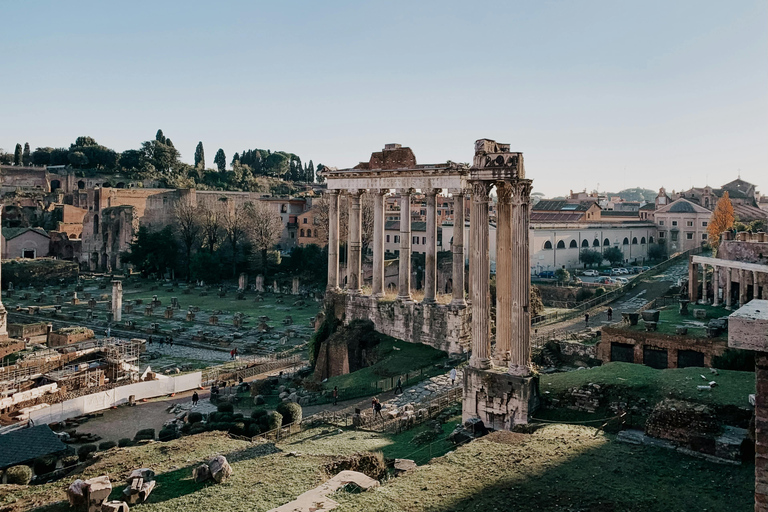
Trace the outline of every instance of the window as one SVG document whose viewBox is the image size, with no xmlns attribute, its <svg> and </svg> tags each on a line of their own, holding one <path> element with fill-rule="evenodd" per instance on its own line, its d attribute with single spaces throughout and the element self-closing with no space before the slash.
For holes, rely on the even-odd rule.
<svg viewBox="0 0 768 512">
<path fill-rule="evenodd" d="M 550 241 L 546 241 L 544 244 L 543 249 L 547 250 L 551 250 L 552 248 L 552 244 Z"/>
<path fill-rule="evenodd" d="M 708 236 L 707 233 L 703 233 L 701 236 L 702 240 L 707 240 Z"/>
<path fill-rule="evenodd" d="M 687 232 L 689 233 L 686 233 L 686 237 L 688 240 L 692 240 L 694 235 L 695 234 L 691 232 Z"/>
<path fill-rule="evenodd" d="M 422 237 L 422 244 L 425 245 L 426 245 L 426 237 Z"/>
<path fill-rule="evenodd" d="M 641 239 L 640 243 L 642 244 L 646 244 L 646 239 L 645 237 L 641 237 Z"/>
<path fill-rule="evenodd" d="M 635 237 L 633 237 L 632 242 L 633 245 L 637 245 L 638 243 L 638 239 Z"/>
<path fill-rule="evenodd" d="M 394 238 L 394 243 L 400 243 L 400 237 L 399 235 L 395 235 Z"/>
<path fill-rule="evenodd" d="M 420 244 L 419 243 L 419 237 L 417 236 L 413 237 L 412 238 L 412 243 L 416 245 Z"/>
<path fill-rule="evenodd" d="M 565 244 L 563 240 L 560 240 L 557 244 L 557 248 L 560 249 L 565 249 Z"/>
<path fill-rule="evenodd" d="M 589 247 L 589 243 L 587 239 L 583 240 L 581 245 L 583 246 L 581 247 L 585 247 L 587 248 Z"/>
<path fill-rule="evenodd" d="M 578 244 L 575 240 L 571 240 L 570 244 L 569 245 L 570 248 L 578 248 Z"/>
<path fill-rule="evenodd" d="M 608 238 L 605 238 L 603 242 L 603 246 L 610 246 L 610 242 Z"/>
<path fill-rule="evenodd" d="M 290 238 L 293 239 L 295 234 L 294 232 L 290 232 Z"/>
<path fill-rule="evenodd" d="M 702 227 L 707 227 L 708 225 L 708 221 L 703 221 L 702 223 Z"/>
<path fill-rule="evenodd" d="M 672 221 L 672 226 L 676 226 L 678 225 L 678 221 Z"/>
<path fill-rule="evenodd" d="M 300 236 L 303 237 L 305 236 L 305 232 L 304 229 L 301 229 L 300 232 Z"/>
<path fill-rule="evenodd" d="M 649 238 L 649 243 L 654 243 L 654 238 L 655 237 L 651 236 Z M 662 234 L 663 236 L 663 233 Z"/>
<path fill-rule="evenodd" d="M 595 239 L 593 243 L 593 247 L 599 247 L 600 245 L 600 241 L 597 239 Z"/>
<path fill-rule="evenodd" d="M 390 243 L 390 235 L 386 235 L 386 242 L 389 243 Z"/>
<path fill-rule="evenodd" d="M 306 224 L 307 224 L 308 219 L 306 218 L 307 217 L 303 218 L 303 223 Z"/>
<path fill-rule="evenodd" d="M 665 232 L 660 232 L 659 235 L 660 238 L 665 238 Z"/>
<path fill-rule="evenodd" d="M 678 233 L 673 231 L 672 233 L 671 231 L 671 240 L 674 242 L 678 240 Z"/>
<path fill-rule="evenodd" d="M 307 229 L 307 237 L 311 237 L 312 236 L 312 232 L 311 229 Z"/>
<path fill-rule="evenodd" d="M 693 221 L 687 221 L 687 226 L 689 227 L 693 227 Z"/>
<path fill-rule="evenodd" d="M 629 245 L 629 240 L 626 236 L 623 240 L 623 245 Z"/>
<path fill-rule="evenodd" d="M 660 226 L 664 226 L 664 221 L 662 220 L 660 220 L 659 223 Z"/>
</svg>

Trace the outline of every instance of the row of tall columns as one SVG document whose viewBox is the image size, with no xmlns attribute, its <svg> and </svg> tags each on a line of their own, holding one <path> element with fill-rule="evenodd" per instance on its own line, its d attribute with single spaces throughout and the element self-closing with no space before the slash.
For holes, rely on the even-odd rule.
<svg viewBox="0 0 768 512">
<path fill-rule="evenodd" d="M 735 279 L 739 284 L 739 294 L 738 301 L 740 305 L 746 304 L 748 297 L 748 286 L 751 280 L 753 287 L 753 298 L 768 299 L 768 285 L 762 287 L 762 293 L 759 284 L 759 272 L 754 270 L 738 269 L 713 265 L 712 279 L 713 295 L 712 305 L 717 306 L 721 304 L 719 293 L 721 274 L 725 279 L 725 289 L 723 295 L 725 307 L 730 309 L 733 305 L 732 292 L 732 283 Z M 709 302 L 707 282 L 707 274 L 708 264 L 689 262 L 689 301 L 704 304 Z M 698 290 L 699 278 L 699 268 L 700 268 L 702 293 L 700 297 Z"/>
<path fill-rule="evenodd" d="M 365 190 L 348 190 L 349 205 L 347 276 L 347 288 L 352 293 L 361 294 L 362 278 L 362 210 L 361 197 Z M 411 254 L 412 240 L 411 217 L 411 199 L 414 189 L 401 189 L 400 194 L 400 242 L 398 299 L 407 301 L 411 300 Z M 427 189 L 426 193 L 427 203 L 425 278 L 424 302 L 431 303 L 435 302 L 437 290 L 437 222 L 436 197 L 442 189 Z M 384 293 L 384 248 L 385 204 L 384 198 L 389 189 L 375 189 L 370 191 L 374 197 L 373 214 L 373 262 L 372 293 L 373 297 L 382 297 Z M 465 306 L 464 293 L 464 203 L 466 190 L 459 190 L 455 195 L 455 221 L 459 228 L 455 229 L 453 247 L 453 290 L 452 305 Z M 328 190 L 329 211 L 328 290 L 339 289 L 339 217 L 339 190 Z"/>
</svg>

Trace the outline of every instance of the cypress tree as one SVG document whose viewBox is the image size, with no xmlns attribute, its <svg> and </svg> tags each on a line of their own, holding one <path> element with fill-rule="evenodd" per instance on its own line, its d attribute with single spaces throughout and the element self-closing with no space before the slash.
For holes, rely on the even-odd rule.
<svg viewBox="0 0 768 512">
<path fill-rule="evenodd" d="M 214 161 L 218 168 L 219 172 L 224 172 L 226 168 L 226 159 L 225 154 L 222 148 L 219 148 L 215 156 Z"/>
<path fill-rule="evenodd" d="M 166 138 L 163 133 L 162 129 L 158 129 L 157 133 L 156 134 L 156 140 L 161 143 L 165 144 L 166 142 Z"/>
<path fill-rule="evenodd" d="M 26 142 L 24 146 L 22 160 L 23 164 L 26 166 L 30 165 L 31 161 L 31 155 L 30 146 L 28 142 Z"/>
<path fill-rule="evenodd" d="M 194 162 L 195 167 L 203 169 L 205 168 L 205 159 L 203 145 L 202 141 L 200 141 L 197 146 L 195 151 Z"/>
<path fill-rule="evenodd" d="M 14 159 L 14 165 L 19 167 L 22 163 L 22 148 L 21 144 L 17 143 L 15 148 Z"/>
</svg>

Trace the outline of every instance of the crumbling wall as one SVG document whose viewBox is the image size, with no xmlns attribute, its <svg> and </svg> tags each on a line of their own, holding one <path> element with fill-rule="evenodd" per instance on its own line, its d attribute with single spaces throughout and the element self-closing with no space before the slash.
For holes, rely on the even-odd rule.
<svg viewBox="0 0 768 512">
<path fill-rule="evenodd" d="M 605 362 L 611 362 L 611 344 L 616 343 L 634 345 L 634 364 L 644 364 L 644 347 L 668 351 L 668 368 L 678 368 L 678 350 L 689 350 L 704 353 L 704 367 L 711 367 L 713 357 L 721 356 L 727 348 L 727 341 L 720 339 L 702 338 L 680 335 L 669 335 L 656 332 L 634 331 L 611 327 L 603 327 L 601 339 L 597 346 L 597 358 Z"/>
</svg>

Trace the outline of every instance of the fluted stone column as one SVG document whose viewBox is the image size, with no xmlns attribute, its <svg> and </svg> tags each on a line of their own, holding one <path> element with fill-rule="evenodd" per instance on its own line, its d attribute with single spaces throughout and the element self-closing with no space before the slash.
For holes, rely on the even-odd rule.
<svg viewBox="0 0 768 512">
<path fill-rule="evenodd" d="M 743 306 L 747 301 L 747 277 L 745 269 L 739 269 L 739 307 Z"/>
<path fill-rule="evenodd" d="M 410 209 L 411 201 L 412 189 L 400 189 L 401 200 L 400 209 L 400 243 L 399 266 L 399 286 L 398 299 L 411 301 L 412 299 L 410 288 L 411 270 L 411 207 Z"/>
<path fill-rule="evenodd" d="M 372 296 L 377 297 L 382 297 L 384 293 L 383 285 L 384 281 L 384 256 L 385 252 L 384 243 L 384 237 L 385 217 L 384 210 L 385 206 L 384 201 L 384 197 L 388 190 L 384 189 L 379 189 L 374 191 L 374 223 L 373 246 L 373 265 L 372 288 Z"/>
<path fill-rule="evenodd" d="M 349 192 L 349 225 L 348 230 L 349 238 L 348 242 L 347 281 L 347 288 L 353 293 L 359 294 L 361 291 L 361 265 L 362 235 L 361 196 L 364 190 L 353 190 Z"/>
<path fill-rule="evenodd" d="M 753 277 L 753 299 L 758 299 L 759 297 L 759 291 L 758 272 L 756 271 L 752 271 Z"/>
<path fill-rule="evenodd" d="M 512 200 L 513 186 L 507 182 L 498 182 L 496 186 L 498 201 L 497 213 L 496 264 L 496 343 L 494 361 L 503 366 L 509 365 L 512 342 L 512 320 L 513 292 L 512 288 L 513 276 L 512 245 Z"/>
<path fill-rule="evenodd" d="M 471 367 L 482 369 L 490 368 L 490 297 L 489 222 L 489 214 L 488 207 L 491 182 L 475 181 L 472 185 L 472 198 L 470 232 L 470 273 L 472 309 L 472 354 L 470 362 Z"/>
<path fill-rule="evenodd" d="M 512 340 L 509 367 L 509 372 L 516 375 L 528 375 L 530 371 L 530 327 L 531 323 L 530 308 L 530 263 L 529 240 L 530 208 L 530 197 L 532 181 L 527 179 L 522 179 L 514 184 L 512 204 L 512 298 Z"/>
<path fill-rule="evenodd" d="M 329 202 L 328 215 L 328 278 L 327 289 L 331 291 L 339 289 L 339 194 L 339 190 L 328 190 L 328 197 Z"/>
<path fill-rule="evenodd" d="M 714 265 L 713 270 L 713 295 L 714 293 L 713 302 L 713 306 L 718 307 L 720 304 L 719 292 L 720 284 L 719 267 Z"/>
<path fill-rule="evenodd" d="M 465 191 L 462 189 L 452 190 L 454 202 L 454 224 L 452 248 L 452 298 L 451 305 L 458 306 L 465 306 L 466 303 L 464 295 L 465 283 L 464 275 L 465 271 L 465 258 L 464 243 L 465 221 L 464 215 L 465 207 Z"/>
<path fill-rule="evenodd" d="M 706 263 L 701 265 L 702 275 L 702 291 L 700 303 L 703 304 L 708 304 L 707 283 L 707 267 Z"/>
<path fill-rule="evenodd" d="M 435 301 L 437 284 L 437 250 L 436 252 L 437 236 L 436 207 L 436 196 L 440 191 L 440 189 L 428 189 L 426 192 L 427 205 L 426 226 L 426 239 L 427 245 L 425 259 L 425 276 L 424 303 L 431 303 Z"/>
<path fill-rule="evenodd" d="M 727 309 L 731 309 L 732 305 L 732 281 L 733 277 L 732 274 L 732 270 L 729 266 L 724 268 L 726 280 L 725 295 L 725 303 Z"/>
<path fill-rule="evenodd" d="M 689 301 L 694 305 L 698 300 L 698 264 L 691 261 L 689 261 Z"/>
<path fill-rule="evenodd" d="M 120 322 L 122 318 L 121 316 L 122 312 L 122 301 L 123 295 L 122 282 L 119 280 L 112 281 L 113 286 L 112 291 L 112 306 L 113 320 L 116 322 Z"/>
</svg>

